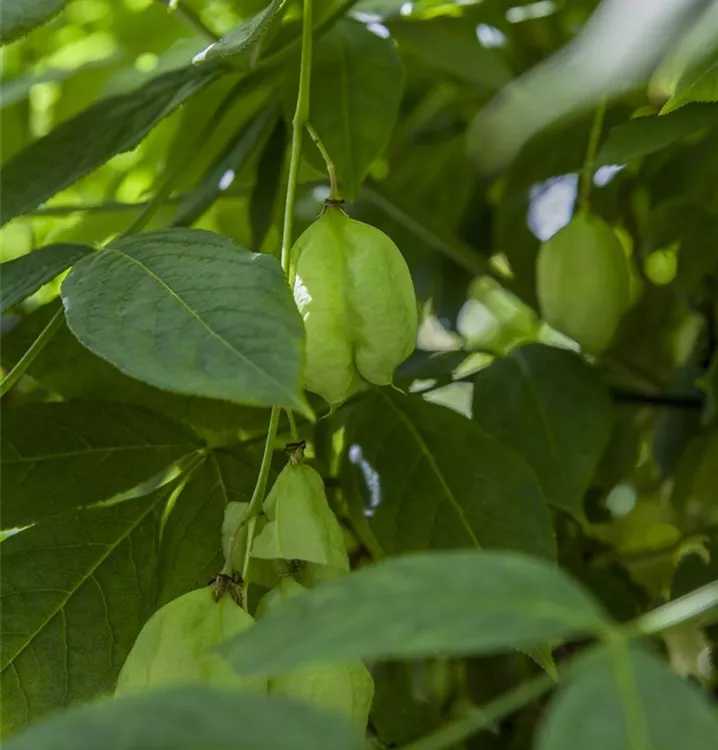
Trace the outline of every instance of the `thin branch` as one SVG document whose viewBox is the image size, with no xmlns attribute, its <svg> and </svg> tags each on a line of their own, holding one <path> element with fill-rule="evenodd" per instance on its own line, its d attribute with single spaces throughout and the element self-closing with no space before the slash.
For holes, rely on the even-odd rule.
<svg viewBox="0 0 718 750">
<path fill-rule="evenodd" d="M 589 142 L 581 176 L 581 181 L 579 193 L 579 203 L 582 208 L 588 208 L 588 204 L 595 166 L 596 155 L 606 109 L 606 101 L 604 98 L 596 109 L 589 138 Z"/>
<path fill-rule="evenodd" d="M 426 736 L 404 746 L 401 750 L 442 750 L 456 746 L 478 732 L 492 727 L 507 716 L 536 700 L 555 686 L 554 680 L 546 674 L 542 674 L 535 678 L 522 683 L 485 706 L 472 711 Z"/>
<path fill-rule="evenodd" d="M 667 394 L 657 394 L 636 392 L 618 388 L 612 388 L 611 393 L 613 400 L 619 403 L 623 403 L 671 408 L 678 408 L 699 409 L 703 407 L 704 403 L 704 399 L 699 396 L 686 396 Z"/>
<path fill-rule="evenodd" d="M 286 277 L 291 281 L 291 247 L 295 199 L 301 156 L 301 150 L 304 126 L 307 121 L 309 112 L 309 87 L 311 68 L 312 42 L 312 0 L 304 0 L 303 15 L 302 49 L 300 66 L 299 87 L 293 124 L 289 171 L 285 203 L 281 258 L 282 268 Z M 256 526 L 256 518 L 264 499 L 269 471 L 277 433 L 281 408 L 274 406 L 271 411 L 269 423 L 259 475 L 243 522 L 247 525 L 245 555 L 243 564 L 242 577 L 247 587 L 252 545 Z M 235 550 L 233 548 L 224 566 L 231 568 Z M 239 527 L 234 533 L 239 539 Z M 249 599 L 245 595 L 245 602 Z"/>
<path fill-rule="evenodd" d="M 710 611 L 718 608 L 718 581 L 705 585 L 689 593 L 640 616 L 626 626 L 626 632 L 641 635 L 650 635 L 667 630 L 677 625 L 700 618 Z"/>
<path fill-rule="evenodd" d="M 167 8 L 169 12 L 175 14 L 191 28 L 201 36 L 211 42 L 219 41 L 220 37 L 207 27 L 193 9 L 180 0 L 157 0 L 155 1 Z"/>
<path fill-rule="evenodd" d="M 42 350 L 54 335 L 61 325 L 64 319 L 64 312 L 61 306 L 53 317 L 17 363 L 0 384 L 0 398 L 13 387 L 26 371 Z"/>
<path fill-rule="evenodd" d="M 366 198 L 371 204 L 380 209 L 419 238 L 453 261 L 456 265 L 472 274 L 494 276 L 489 266 L 488 261 L 472 248 L 459 242 L 450 243 L 422 224 L 417 220 L 372 187 L 365 186 L 362 191 L 362 197 Z M 506 279 L 501 279 L 501 283 L 506 283 Z"/>
<path fill-rule="evenodd" d="M 299 441 L 299 435 L 296 422 L 294 416 L 293 410 L 287 407 L 286 413 L 289 425 L 291 439 L 293 443 Z"/>
<path fill-rule="evenodd" d="M 311 138 L 317 147 L 325 163 L 330 182 L 330 186 L 331 192 L 330 196 L 332 200 L 341 200 L 336 173 L 336 168 L 327 150 L 318 134 L 311 124 L 307 121 L 306 128 Z"/>
</svg>

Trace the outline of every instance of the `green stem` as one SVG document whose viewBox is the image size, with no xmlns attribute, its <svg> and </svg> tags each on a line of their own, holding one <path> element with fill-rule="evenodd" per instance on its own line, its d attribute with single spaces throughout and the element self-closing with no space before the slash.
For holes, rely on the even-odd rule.
<svg viewBox="0 0 718 750">
<path fill-rule="evenodd" d="M 64 320 L 63 308 L 60 308 L 25 353 L 0 384 L 0 397 L 4 396 L 7 391 L 15 385 L 59 328 Z"/>
<path fill-rule="evenodd" d="M 293 122 L 291 148 L 284 213 L 284 220 L 281 251 L 281 264 L 286 277 L 290 278 L 290 264 L 295 197 L 299 172 L 303 131 L 309 112 L 309 88 L 311 69 L 312 41 L 312 0 L 304 0 L 304 6 L 300 71 L 298 96 Z M 276 439 L 281 409 L 276 406 L 272 407 L 260 470 L 245 519 L 247 528 L 245 554 L 242 573 L 246 588 L 248 584 L 248 573 L 251 560 L 251 551 L 256 525 L 256 519 L 264 499 L 274 445 Z M 232 546 L 228 560 L 225 566 L 230 568 L 236 552 L 236 542 Z M 235 539 L 239 540 L 239 526 L 235 533 Z M 245 595 L 245 602 L 249 599 Z"/>
<path fill-rule="evenodd" d="M 456 240 L 448 242 L 431 229 L 425 226 L 373 187 L 365 186 L 362 190 L 362 197 L 405 228 L 410 232 L 448 258 L 460 268 L 472 274 L 479 275 L 487 275 L 498 279 L 502 284 L 506 285 L 506 280 L 496 277 L 484 256 L 463 242 Z"/>
<path fill-rule="evenodd" d="M 661 606 L 639 617 L 625 627 L 629 633 L 639 635 L 652 635 L 697 618 L 714 609 L 718 609 L 718 582 L 713 582 Z"/>
<path fill-rule="evenodd" d="M 296 422 L 294 416 L 293 412 L 289 407 L 286 411 L 290 429 L 290 434 L 292 442 L 297 442 L 299 439 L 299 435 Z"/>
<path fill-rule="evenodd" d="M 500 720 L 535 700 L 555 686 L 554 680 L 545 673 L 533 679 L 522 683 L 482 708 L 475 709 L 428 735 L 405 746 L 402 750 L 440 750 L 456 746 L 477 732 L 490 728 Z"/>
<path fill-rule="evenodd" d="M 180 0 L 158 0 L 159 4 L 164 5 L 170 13 L 174 12 L 179 17 L 191 28 L 201 36 L 202 36 L 212 43 L 217 41 L 221 38 L 218 36 L 205 25 L 193 9 Z"/>
<path fill-rule="evenodd" d="M 269 69 L 278 67 L 297 52 L 297 48 L 301 43 L 302 55 L 306 47 L 306 40 L 307 28 L 304 24 L 302 39 L 295 39 L 279 48 L 276 52 L 262 59 L 258 64 L 256 69 Z M 309 35 L 315 34 L 318 38 L 340 18 L 348 13 L 359 0 L 349 0 L 346 2 L 342 2 L 329 4 L 330 12 L 317 20 L 316 26 L 312 29 L 313 20 L 310 24 Z M 303 12 L 307 12 L 307 5 L 305 0 Z"/>
<path fill-rule="evenodd" d="M 284 219 L 281 250 L 281 261 L 282 267 L 291 285 L 292 281 L 290 254 L 291 250 L 295 197 L 301 159 L 301 151 L 304 127 L 308 121 L 309 112 L 312 47 L 312 0 L 304 0 L 301 56 L 298 95 L 292 125 L 292 136 L 290 160 L 284 215 Z"/>
<path fill-rule="evenodd" d="M 341 200 L 336 173 L 336 168 L 327 150 L 318 134 L 311 124 L 307 121 L 306 128 L 312 140 L 317 147 L 325 163 L 330 181 L 330 186 L 331 192 L 329 197 L 333 200 Z"/>
<path fill-rule="evenodd" d="M 606 101 L 604 98 L 596 109 L 589 138 L 588 146 L 581 177 L 581 181 L 579 195 L 579 204 L 581 209 L 587 210 L 595 165 L 598 144 L 603 125 L 606 107 Z"/>
</svg>

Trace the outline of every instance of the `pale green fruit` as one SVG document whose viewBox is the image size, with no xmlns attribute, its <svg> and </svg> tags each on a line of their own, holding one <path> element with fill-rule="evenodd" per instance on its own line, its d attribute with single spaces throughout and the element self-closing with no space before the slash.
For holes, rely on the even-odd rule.
<svg viewBox="0 0 718 750">
<path fill-rule="evenodd" d="M 251 627 L 255 620 L 226 594 L 218 603 L 214 601 L 210 587 L 192 591 L 168 603 L 154 614 L 143 627 L 120 672 L 115 694 L 119 695 L 141 691 L 158 686 L 202 683 L 219 687 L 266 691 L 267 680 L 242 676 L 212 650 L 215 646 Z"/>
<path fill-rule="evenodd" d="M 392 240 L 378 229 L 350 218 L 339 207 L 331 206 L 298 239 L 291 253 L 295 266 L 294 289 L 295 300 L 304 321 L 306 333 L 305 387 L 320 395 L 333 406 L 340 404 L 355 392 L 363 381 L 377 385 L 391 385 L 395 369 L 413 352 L 417 335 L 417 307 L 411 275 L 402 255 Z"/>
<path fill-rule="evenodd" d="M 575 340 L 587 352 L 600 353 L 609 346 L 629 302 L 629 275 L 625 253 L 616 234 L 602 218 L 582 211 L 541 247 L 538 257 L 537 276 L 537 291 L 543 317 L 549 325 Z"/>
<path fill-rule="evenodd" d="M 301 560 L 349 571 L 349 563 L 342 529 L 328 503 L 321 477 L 313 468 L 303 464 L 295 464 L 290 461 L 279 475 L 263 505 L 267 523 L 253 542 L 252 557 L 263 559 Z"/>
<path fill-rule="evenodd" d="M 275 677 L 269 680 L 269 692 L 282 695 L 342 714 L 365 728 L 367 724 L 374 693 L 374 683 L 370 672 L 360 660 L 348 663 L 304 666 Z M 305 593 L 305 589 L 292 578 L 284 577 L 276 588 L 264 596 L 257 609 L 257 617 L 261 618 L 278 606 L 286 599 Z"/>
</svg>

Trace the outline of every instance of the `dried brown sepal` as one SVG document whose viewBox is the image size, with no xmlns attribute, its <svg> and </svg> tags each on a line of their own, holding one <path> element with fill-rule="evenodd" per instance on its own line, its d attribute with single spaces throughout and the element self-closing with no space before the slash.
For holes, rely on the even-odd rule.
<svg viewBox="0 0 718 750">
<path fill-rule="evenodd" d="M 299 440 L 301 441 L 287 443 L 284 448 L 284 452 L 287 454 L 294 465 L 302 463 L 306 446 L 306 440 Z"/>
<path fill-rule="evenodd" d="M 238 571 L 233 570 L 231 574 L 219 573 L 211 577 L 208 583 L 212 588 L 212 595 L 215 602 L 219 602 L 227 592 L 236 604 L 241 607 L 244 602 L 244 589 L 242 577 Z"/>
</svg>

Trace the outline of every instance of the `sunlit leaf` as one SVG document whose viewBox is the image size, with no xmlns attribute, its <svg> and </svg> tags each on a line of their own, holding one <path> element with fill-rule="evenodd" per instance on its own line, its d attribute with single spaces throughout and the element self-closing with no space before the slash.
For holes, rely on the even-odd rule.
<svg viewBox="0 0 718 750">
<path fill-rule="evenodd" d="M 271 0 L 264 9 L 248 20 L 243 22 L 236 26 L 217 42 L 212 44 L 195 58 L 196 62 L 207 61 L 229 57 L 235 57 L 243 54 L 250 56 L 257 48 L 263 36 L 267 31 L 273 19 L 283 8 L 285 0 Z"/>
<path fill-rule="evenodd" d="M 19 215 L 32 210 L 56 193 L 72 184 L 115 155 L 134 148 L 156 124 L 216 77 L 216 70 L 212 67 L 200 70 L 193 68 L 172 71 L 153 79 L 139 89 L 119 96 L 99 101 L 73 118 L 65 122 L 12 157 L 3 167 L 0 182 L 0 222 L 4 224 Z"/>
<path fill-rule="evenodd" d="M 248 252 L 225 237 L 205 231 L 178 229 L 137 235 L 119 240 L 75 265 L 61 287 L 69 327 L 82 344 L 128 374 L 157 387 L 184 394 L 222 399 L 255 406 L 282 405 L 309 412 L 299 384 L 304 332 L 302 323 L 277 259 Z"/>
<path fill-rule="evenodd" d="M 46 22 L 64 8 L 67 0 L 3 0 L 0 13 L 0 40 L 4 43 L 11 42 L 24 35 L 34 28 Z"/>
<path fill-rule="evenodd" d="M 269 412 L 265 409 L 237 405 L 218 400 L 178 394 L 160 390 L 126 375 L 81 345 L 71 333 L 63 320 L 61 326 L 27 369 L 27 374 L 44 388 L 67 399 L 113 400 L 118 402 L 145 406 L 187 423 L 203 435 L 208 435 L 215 441 L 228 441 L 257 434 L 266 428 Z M 1 338 L 0 355 L 3 367 L 10 368 L 15 365 L 50 320 L 60 305 L 53 303 L 31 312 Z"/>
<path fill-rule="evenodd" d="M 2 277 L 0 312 L 4 312 L 37 291 L 42 285 L 50 281 L 82 257 L 94 251 L 87 245 L 71 244 L 54 244 L 45 246 L 19 258 L 0 264 L 0 273 Z"/>
</svg>

